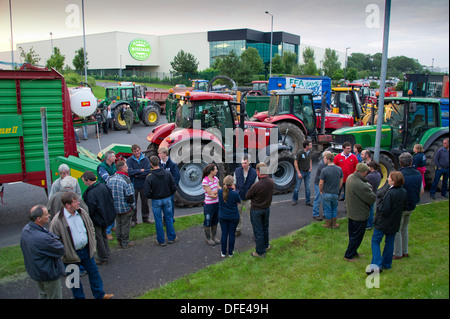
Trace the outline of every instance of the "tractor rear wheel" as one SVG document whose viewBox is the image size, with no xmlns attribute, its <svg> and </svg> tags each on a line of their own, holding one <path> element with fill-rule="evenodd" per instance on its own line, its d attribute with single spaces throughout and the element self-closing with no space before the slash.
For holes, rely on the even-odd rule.
<svg viewBox="0 0 450 319">
<path fill-rule="evenodd" d="M 387 156 L 383 154 L 379 154 L 379 163 L 380 167 L 381 179 L 378 189 L 378 195 L 382 194 L 389 189 L 388 179 L 389 175 L 392 171 L 395 171 L 395 167 L 391 159 Z"/>
<path fill-rule="evenodd" d="M 278 156 L 278 164 L 276 168 L 276 171 L 272 174 L 272 178 L 275 184 L 274 190 L 274 194 L 280 194 L 287 193 L 295 187 L 296 179 L 295 169 L 294 164 L 294 158 L 292 154 L 286 151 L 281 151 Z"/>
<path fill-rule="evenodd" d="M 186 144 L 184 149 L 182 145 L 175 147 L 170 150 L 170 156 L 178 165 L 180 176 L 180 180 L 174 198 L 178 206 L 185 207 L 201 206 L 204 202 L 204 190 L 202 184 L 202 179 L 203 169 L 209 164 L 214 162 L 213 157 L 210 157 L 206 154 L 205 149 L 209 145 L 201 144 L 191 143 L 189 147 L 191 153 L 187 154 L 182 154 L 183 151 L 187 149 Z M 223 163 L 216 163 L 218 170 L 217 176 L 220 182 L 223 180 L 225 168 Z M 199 163 L 194 163 L 193 154 L 202 154 L 201 159 Z M 177 152 L 175 154 L 171 152 Z"/>
<path fill-rule="evenodd" d="M 117 106 L 114 108 L 114 118 L 115 116 L 114 126 L 116 130 L 126 130 L 126 124 L 125 120 L 123 116 L 123 109 L 128 105 L 126 104 L 122 104 Z"/>
<path fill-rule="evenodd" d="M 288 146 L 291 147 L 291 152 L 296 155 L 298 151 L 303 148 L 303 143 L 305 140 L 305 136 L 301 129 L 296 125 L 292 123 L 288 122 L 281 122 L 277 124 L 280 133 L 282 137 L 282 141 Z"/>
</svg>

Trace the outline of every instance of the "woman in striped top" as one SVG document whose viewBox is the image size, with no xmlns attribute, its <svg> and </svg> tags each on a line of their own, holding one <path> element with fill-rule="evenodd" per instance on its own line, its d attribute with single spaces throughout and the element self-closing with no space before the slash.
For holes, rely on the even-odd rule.
<svg viewBox="0 0 450 319">
<path fill-rule="evenodd" d="M 219 184 L 219 180 L 216 175 L 218 171 L 216 164 L 208 164 L 203 171 L 202 181 L 202 185 L 205 191 L 204 210 L 204 229 L 206 237 L 206 241 L 208 244 L 213 246 L 220 243 L 220 240 L 216 237 L 218 220 L 219 209 L 218 190 L 220 188 Z"/>
</svg>

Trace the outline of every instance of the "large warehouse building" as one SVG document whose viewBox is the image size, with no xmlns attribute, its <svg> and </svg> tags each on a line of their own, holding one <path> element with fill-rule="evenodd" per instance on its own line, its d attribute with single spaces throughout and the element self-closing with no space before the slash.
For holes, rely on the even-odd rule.
<svg viewBox="0 0 450 319">
<path fill-rule="evenodd" d="M 223 57 L 233 50 L 239 55 L 244 50 L 251 47 L 256 48 L 266 64 L 270 61 L 270 54 L 271 32 L 263 32 L 250 29 L 236 29 L 158 36 L 145 34 L 121 32 L 117 31 L 90 35 L 86 35 L 86 46 L 87 58 L 89 62 L 88 69 L 89 74 L 119 74 L 123 72 L 147 76 L 164 78 L 170 76 L 171 67 L 170 63 L 180 50 L 193 54 L 199 63 L 198 70 L 204 70 L 210 67 L 217 57 Z M 72 37 L 17 44 L 17 48 L 22 47 L 26 53 L 32 48 L 41 57 L 40 64 L 44 65 L 51 55 L 53 47 L 58 47 L 65 58 L 65 63 L 73 69 L 72 61 L 77 50 L 83 47 L 83 36 Z M 276 54 L 283 55 L 286 51 L 295 52 L 299 57 L 300 63 L 303 50 L 308 46 L 315 50 L 316 63 L 319 68 L 326 48 L 319 48 L 300 43 L 300 36 L 284 32 L 272 32 L 272 57 Z M 11 52 L 0 52 L 0 61 L 11 61 Z M 344 67 L 345 54 L 338 51 L 339 61 Z M 15 62 L 22 63 L 18 49 L 15 53 Z M 5 63 L 0 67 L 9 68 Z"/>
</svg>

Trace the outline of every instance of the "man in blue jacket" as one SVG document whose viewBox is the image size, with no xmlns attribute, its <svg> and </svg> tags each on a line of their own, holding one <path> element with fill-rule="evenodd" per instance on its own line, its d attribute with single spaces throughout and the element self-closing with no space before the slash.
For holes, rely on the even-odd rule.
<svg viewBox="0 0 450 319">
<path fill-rule="evenodd" d="M 39 291 L 38 295 L 39 299 L 62 299 L 62 292 L 60 279 L 64 275 L 65 268 L 61 258 L 64 254 L 64 246 L 58 237 L 43 227 L 48 223 L 50 215 L 44 205 L 36 205 L 30 209 L 29 216 L 30 222 L 23 228 L 21 236 L 20 244 L 24 258 L 25 267 L 30 277 L 37 282 L 37 286 Z"/>
<path fill-rule="evenodd" d="M 240 194 L 241 201 L 238 205 L 239 215 L 240 215 L 239 222 L 236 229 L 236 236 L 240 236 L 242 229 L 242 215 L 243 211 L 250 212 L 251 204 L 251 199 L 246 199 L 246 195 L 251 186 L 258 181 L 258 177 L 255 169 L 251 165 L 249 160 L 249 156 L 247 154 L 242 157 L 241 162 L 241 166 L 236 169 L 234 173 L 234 183 L 236 187 L 236 191 Z"/>
<path fill-rule="evenodd" d="M 136 226 L 137 222 L 137 204 L 138 198 L 140 195 L 141 205 L 141 209 L 142 219 L 144 223 L 154 224 L 154 222 L 149 220 L 149 209 L 148 198 L 145 197 L 144 190 L 144 184 L 146 176 L 150 173 L 151 169 L 150 163 L 148 158 L 141 153 L 141 149 L 139 145 L 133 144 L 131 148 L 133 155 L 127 159 L 126 163 L 128 167 L 128 174 L 133 184 L 135 191 L 135 195 L 136 207 L 131 223 L 131 227 Z"/>
</svg>

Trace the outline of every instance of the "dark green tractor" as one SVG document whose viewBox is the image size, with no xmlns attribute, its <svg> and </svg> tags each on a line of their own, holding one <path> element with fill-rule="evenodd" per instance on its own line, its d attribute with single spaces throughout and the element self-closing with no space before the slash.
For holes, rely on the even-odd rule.
<svg viewBox="0 0 450 319">
<path fill-rule="evenodd" d="M 147 126 L 154 126 L 158 124 L 160 117 L 160 106 L 155 102 L 145 98 L 145 87 L 138 85 L 132 85 L 107 87 L 106 90 L 105 99 L 100 102 L 98 106 L 99 108 L 103 109 L 110 105 L 114 113 L 115 119 L 114 124 L 116 129 L 121 130 L 126 130 L 126 125 L 124 117 L 124 111 L 127 105 L 130 105 L 133 112 L 135 125 L 141 121 Z"/>
<path fill-rule="evenodd" d="M 384 190 L 388 188 L 387 178 L 391 171 L 400 169 L 398 159 L 399 155 L 404 152 L 408 152 L 414 155 L 413 150 L 415 144 L 422 144 L 427 160 L 425 179 L 426 186 L 430 186 L 434 178 L 435 166 L 433 160 L 435 153 L 442 145 L 444 139 L 449 137 L 449 128 L 442 125 L 440 99 L 410 97 L 386 97 L 384 101 L 384 110 L 379 161 L 382 173 L 382 180 L 378 189 Z M 338 129 L 332 132 L 333 139 L 332 146 L 332 152 L 342 152 L 342 143 L 349 141 L 352 145 L 359 144 L 364 148 L 374 152 L 377 126 L 375 125 L 362 126 Z"/>
</svg>

